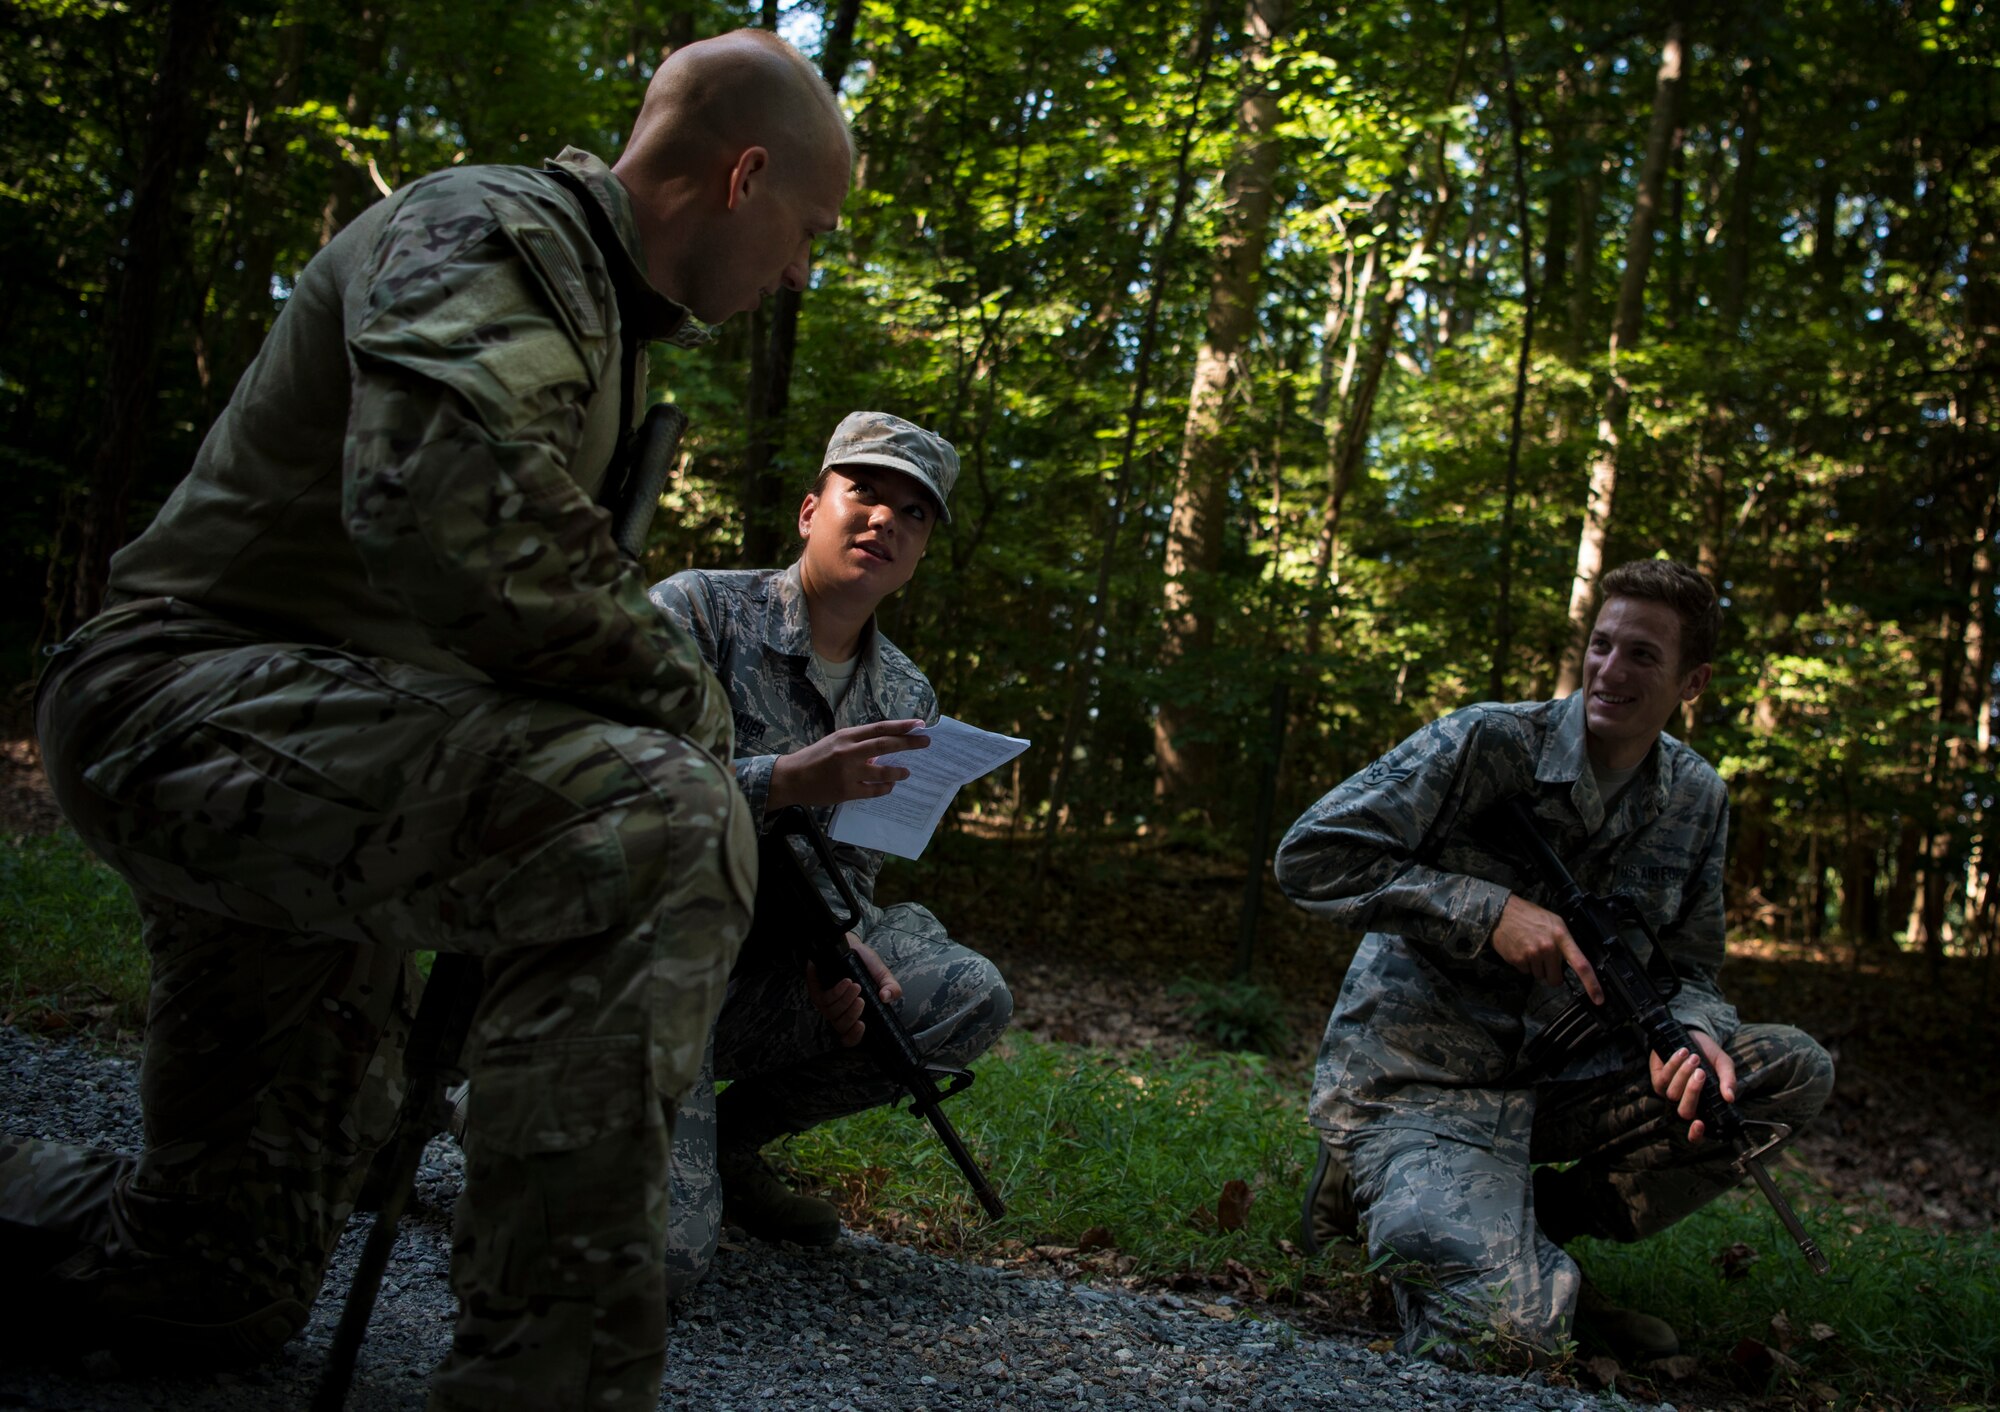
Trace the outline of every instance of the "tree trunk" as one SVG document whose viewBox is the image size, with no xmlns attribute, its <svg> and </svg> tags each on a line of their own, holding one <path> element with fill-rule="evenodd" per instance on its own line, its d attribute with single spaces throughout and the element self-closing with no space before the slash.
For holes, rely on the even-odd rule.
<svg viewBox="0 0 2000 1412">
<path fill-rule="evenodd" d="M 1581 84 L 1579 103 L 1586 108 L 1583 141 L 1585 150 L 1597 153 L 1577 183 L 1569 265 L 1567 273 L 1569 301 L 1561 351 L 1570 364 L 1582 361 L 1594 322 L 1596 302 L 1595 286 L 1598 245 L 1598 218 L 1606 160 L 1602 152 L 1599 118 L 1587 110 L 1602 80 L 1596 71 Z"/>
<path fill-rule="evenodd" d="M 789 483 L 775 464 L 783 441 L 798 334 L 802 292 L 780 287 L 772 300 L 767 329 L 752 323 L 753 351 L 747 414 L 748 431 L 743 482 L 744 563 L 759 567 L 776 561 L 786 552 L 789 519 L 771 512 L 775 508 L 789 512 L 803 488 Z M 837 94 L 850 62 L 860 0 L 841 0 L 829 15 L 821 58 L 821 75 Z M 776 29 L 777 7 L 767 2 L 766 27 Z"/>
<path fill-rule="evenodd" d="M 1399 321 L 1409 299 L 1409 277 L 1401 271 L 1393 278 L 1371 325 L 1366 354 L 1356 363 L 1368 288 L 1376 263 L 1376 248 L 1371 247 L 1353 303 L 1352 338 L 1340 380 L 1339 419 L 1326 423 L 1328 452 L 1327 491 L 1315 561 L 1315 589 L 1323 591 L 1330 583 L 1338 593 L 1342 505 L 1360 471 L 1380 383 L 1389 362 Z M 1452 198 L 1451 168 L 1447 157 L 1448 131 L 1442 124 L 1437 136 L 1437 168 L 1432 200 L 1421 232 L 1401 264 L 1402 270 L 1417 267 L 1426 251 L 1435 248 Z M 1467 64 L 1471 33 L 1469 13 L 1454 66 L 1444 90 L 1443 109 L 1450 109 Z M 1383 226 L 1386 239 L 1393 237 L 1400 204 L 1392 193 Z M 1308 627 L 1306 651 L 1319 651 L 1321 623 L 1317 617 Z M 1421 146 L 1412 148 L 1408 158 L 1413 187 L 1420 181 Z"/>
<path fill-rule="evenodd" d="M 1718 308 L 1718 323 L 1725 339 L 1737 344 L 1744 338 L 1743 319 L 1754 238 L 1754 193 L 1761 134 L 1760 72 L 1753 67 L 1744 76 L 1741 99 L 1741 138 L 1730 196 L 1730 207 L 1723 226 L 1725 277 Z M 1696 478 L 1702 492 L 1697 519 L 1697 567 L 1719 591 L 1725 580 L 1731 494 L 1728 475 L 1731 458 L 1721 445 L 1734 435 L 1734 367 L 1722 385 L 1698 445 Z M 1700 701 L 1688 703 L 1682 710 L 1683 738 L 1692 743 L 1698 726 Z"/>
<path fill-rule="evenodd" d="M 96 441 L 88 454 L 88 497 L 83 506 L 73 581 L 55 631 L 60 637 L 97 613 L 102 604 L 111 556 L 124 540 L 130 488 L 150 454 L 148 434 L 167 295 L 173 287 L 169 266 L 185 241 L 187 218 L 179 195 L 190 186 L 206 142 L 209 72 L 228 11 L 218 0 L 173 0 L 168 7 L 114 293 L 105 308 L 105 404 Z"/>
<path fill-rule="evenodd" d="M 1175 679 L 1177 667 L 1211 647 L 1215 629 L 1214 584 L 1225 542 L 1229 484 L 1236 457 L 1231 408 L 1243 380 L 1243 359 L 1255 332 L 1257 299 L 1274 198 L 1273 186 L 1279 155 L 1279 100 L 1271 86 L 1269 68 L 1273 42 L 1286 25 L 1288 0 L 1249 0 L 1244 16 L 1246 84 L 1239 107 L 1240 141 L 1235 159 L 1223 178 L 1227 210 L 1218 244 L 1204 341 L 1197 356 L 1166 550 L 1161 664 L 1168 682 L 1155 721 L 1156 789 L 1170 807 L 1203 806 L 1211 799 L 1217 760 L 1214 742 L 1201 739 L 1208 716 L 1186 684 Z"/>
<path fill-rule="evenodd" d="M 1510 135 L 1517 246 L 1519 252 L 1522 306 L 1520 338 L 1510 410 L 1508 453 L 1496 571 L 1494 649 L 1489 668 L 1488 699 L 1504 700 L 1513 629 L 1511 596 L 1514 528 L 1524 414 L 1532 352 L 1536 301 L 1532 229 L 1526 174 L 1527 163 L 1525 121 L 1510 44 L 1504 0 L 1495 0 L 1495 24 L 1501 53 Z"/>
<path fill-rule="evenodd" d="M 352 21 L 355 35 L 354 79 L 344 102 L 344 118 L 350 126 L 365 126 L 375 121 L 372 91 L 387 52 L 391 16 L 378 0 L 362 0 L 354 6 Z M 335 162 L 332 181 L 321 221 L 320 244 L 326 244 L 354 217 L 380 197 L 380 191 L 350 146 L 343 145 Z"/>
<path fill-rule="evenodd" d="M 1557 685 L 1558 695 L 1568 695 L 1579 687 L 1583 653 L 1613 514 L 1621 445 L 1631 396 L 1630 382 L 1618 365 L 1619 352 L 1635 347 L 1641 337 L 1645 284 L 1651 260 L 1654 227 L 1670 157 L 1671 137 L 1678 128 L 1686 58 L 1680 19 L 1670 21 L 1661 52 L 1652 122 L 1628 235 L 1625 263 L 1609 350 L 1611 371 L 1599 418 L 1598 444 L 1592 459 L 1589 486 L 1568 607 L 1570 635 Z"/>
</svg>

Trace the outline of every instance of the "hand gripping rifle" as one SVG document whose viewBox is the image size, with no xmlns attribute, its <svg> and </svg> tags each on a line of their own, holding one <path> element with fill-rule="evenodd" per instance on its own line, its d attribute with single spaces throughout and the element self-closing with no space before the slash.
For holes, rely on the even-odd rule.
<svg viewBox="0 0 2000 1412">
<path fill-rule="evenodd" d="M 807 809 L 793 805 L 778 812 L 760 841 L 759 887 L 753 931 L 800 942 L 822 985 L 829 988 L 845 976 L 857 982 L 864 1006 L 862 1042 L 881 1071 L 911 1099 L 909 1112 L 928 1121 L 971 1186 L 982 1208 L 995 1219 L 1005 1216 L 1005 1206 L 941 1107 L 943 1101 L 972 1085 L 971 1071 L 928 1064 L 894 1011 L 880 999 L 878 983 L 845 938 L 859 924 L 861 908 L 818 823 Z M 789 842 L 793 836 L 803 839 L 838 892 L 845 915 L 836 913 Z"/>
<path fill-rule="evenodd" d="M 1542 835 L 1531 811 L 1520 795 L 1502 803 L 1499 816 L 1524 846 L 1561 919 L 1600 981 L 1606 999 L 1600 1007 L 1584 998 L 1541 1037 L 1549 1042 L 1534 1046 L 1543 1057 L 1562 1050 L 1591 1028 L 1612 1034 L 1629 1027 L 1664 1062 L 1685 1049 L 1706 1075 L 1697 1105 L 1706 1133 L 1727 1143 L 1734 1152 L 1736 1167 L 1752 1177 L 1816 1274 L 1827 1275 L 1830 1264 L 1774 1184 L 1761 1158 L 1791 1134 L 1788 1125 L 1747 1119 L 1721 1093 L 1719 1081 L 1686 1028 L 1670 1011 L 1666 1002 L 1679 990 L 1679 977 L 1665 963 L 1664 952 L 1644 915 L 1628 896 L 1601 897 L 1583 891 Z M 1635 928 L 1648 940 L 1650 957 L 1665 971 L 1664 978 L 1638 960 L 1626 932 Z M 1769 1133 L 1761 1142 L 1750 1136 L 1752 1127 Z"/>
</svg>

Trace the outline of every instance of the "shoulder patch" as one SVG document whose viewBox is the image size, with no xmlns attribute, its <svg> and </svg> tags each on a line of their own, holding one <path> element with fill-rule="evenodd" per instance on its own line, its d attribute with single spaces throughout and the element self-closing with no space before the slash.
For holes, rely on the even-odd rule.
<svg viewBox="0 0 2000 1412">
<path fill-rule="evenodd" d="M 548 226 L 503 220 L 503 228 L 580 339 L 602 339 L 607 332 L 600 310 L 576 261 L 561 239 Z"/>
</svg>

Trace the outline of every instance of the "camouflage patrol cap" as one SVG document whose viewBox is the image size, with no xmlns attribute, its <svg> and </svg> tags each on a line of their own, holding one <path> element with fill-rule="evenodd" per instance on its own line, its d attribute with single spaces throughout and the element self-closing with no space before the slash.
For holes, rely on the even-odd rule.
<svg viewBox="0 0 2000 1412">
<path fill-rule="evenodd" d="M 947 498 L 959 475 L 959 459 L 955 447 L 941 436 L 888 413 L 866 411 L 851 413 L 840 423 L 827 445 L 821 471 L 844 465 L 877 465 L 909 474 L 930 492 L 946 522 L 951 519 Z"/>
</svg>

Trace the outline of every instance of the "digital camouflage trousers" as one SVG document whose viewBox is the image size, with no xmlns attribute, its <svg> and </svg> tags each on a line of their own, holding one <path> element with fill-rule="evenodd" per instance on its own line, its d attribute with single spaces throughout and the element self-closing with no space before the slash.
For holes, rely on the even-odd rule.
<svg viewBox="0 0 2000 1412">
<path fill-rule="evenodd" d="M 1631 1243 L 1663 1230 L 1744 1180 L 1722 1142 L 1688 1143 L 1686 1126 L 1655 1093 L 1645 1067 L 1594 1082 L 1538 1084 L 1534 1103 L 1509 1106 L 1532 1123 L 1505 1123 L 1490 1149 L 1412 1127 L 1378 1126 L 1347 1135 L 1343 1147 L 1371 1259 L 1386 1259 L 1402 1329 L 1397 1349 L 1460 1363 L 1477 1363 L 1480 1348 L 1508 1363 L 1539 1360 L 1568 1336 L 1581 1278 L 1576 1264 L 1560 1245 L 1578 1235 Z M 1812 1038 L 1787 1025 L 1745 1024 L 1725 1047 L 1736 1067 L 1736 1106 L 1748 1120 L 1786 1123 L 1794 1136 L 1817 1115 L 1833 1089 L 1832 1061 Z M 1540 1164 L 1575 1163 L 1561 1171 Z"/>
<path fill-rule="evenodd" d="M 652 1406 L 664 1365 L 667 1168 L 674 1104 L 694 1080 L 754 898 L 755 838 L 728 768 L 707 751 L 665 732 L 622 726 L 561 702 L 328 649 L 247 641 L 240 631 L 168 605 L 119 632 L 71 649 L 44 683 L 37 723 L 56 796 L 83 838 L 132 883 L 154 967 L 142 1078 L 146 1146 L 136 1159 L 18 1139 L 0 1146 L 0 1221 L 76 1235 L 153 1288 L 230 1311 L 273 1301 L 302 1315 L 399 1099 L 412 951 L 441 949 L 480 956 L 485 980 L 464 1060 L 474 1094 L 450 1276 L 460 1307 L 452 1348 L 431 1382 L 433 1408 Z"/>
<path fill-rule="evenodd" d="M 753 1150 L 778 1137 L 890 1102 L 898 1092 L 861 1048 L 843 1049 L 807 996 L 802 956 L 760 936 L 740 962 L 714 1031 L 707 1065 L 678 1110 L 671 1161 L 671 1227 L 666 1251 L 669 1298 L 680 1298 L 704 1276 L 721 1236 L 723 1195 L 716 1168 L 719 1150 Z M 992 962 L 952 940 L 940 922 L 922 906 L 902 904 L 872 912 L 865 938 L 901 984 L 897 1015 L 926 1059 L 947 1067 L 965 1067 L 995 1044 L 1012 1017 L 1012 997 Z M 718 1099 L 715 1079 L 732 1081 Z"/>
</svg>

